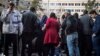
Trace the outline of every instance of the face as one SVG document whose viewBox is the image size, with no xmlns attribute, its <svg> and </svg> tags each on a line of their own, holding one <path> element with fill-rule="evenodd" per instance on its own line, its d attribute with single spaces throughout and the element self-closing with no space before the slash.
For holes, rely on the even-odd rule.
<svg viewBox="0 0 100 56">
<path fill-rule="evenodd" d="M 89 15 L 93 18 L 95 18 L 96 15 L 95 14 L 91 14 Z"/>
<path fill-rule="evenodd" d="M 9 5 L 10 10 L 13 10 L 14 8 L 14 6 Z"/>
<path fill-rule="evenodd" d="M 64 14 L 66 18 L 68 15 L 67 13 Z"/>
</svg>

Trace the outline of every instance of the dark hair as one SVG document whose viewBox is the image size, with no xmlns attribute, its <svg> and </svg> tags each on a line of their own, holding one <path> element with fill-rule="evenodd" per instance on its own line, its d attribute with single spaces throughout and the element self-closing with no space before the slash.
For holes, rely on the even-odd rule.
<svg viewBox="0 0 100 56">
<path fill-rule="evenodd" d="M 94 14 L 94 12 L 97 16 L 97 12 L 95 10 L 91 10 L 89 14 Z"/>
<path fill-rule="evenodd" d="M 16 5 L 12 2 L 9 2 L 9 5 L 14 7 Z"/>
<path fill-rule="evenodd" d="M 30 11 L 36 12 L 36 9 L 34 7 L 30 7 Z"/>
<path fill-rule="evenodd" d="M 57 18 L 54 12 L 53 11 L 50 15 L 50 17 Z"/>
<path fill-rule="evenodd" d="M 66 18 L 65 17 L 65 15 L 62 15 L 62 19 Z"/>
<path fill-rule="evenodd" d="M 88 11 L 86 10 L 84 10 L 83 14 L 88 14 Z"/>
<path fill-rule="evenodd" d="M 77 14 L 76 12 L 73 16 L 77 19 L 79 18 L 78 12 Z"/>
</svg>

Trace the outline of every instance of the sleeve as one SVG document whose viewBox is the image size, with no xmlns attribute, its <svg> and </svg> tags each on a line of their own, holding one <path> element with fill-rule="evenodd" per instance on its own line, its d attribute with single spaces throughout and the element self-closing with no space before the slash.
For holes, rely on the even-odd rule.
<svg viewBox="0 0 100 56">
<path fill-rule="evenodd" d="M 100 24 L 99 26 L 100 22 L 100 18 L 96 18 L 96 20 L 93 27 L 93 33 L 97 34 L 100 30 Z"/>
<path fill-rule="evenodd" d="M 62 25 L 61 27 L 64 31 L 66 27 L 66 21 L 65 19 L 63 23 L 62 21 Z"/>
<path fill-rule="evenodd" d="M 65 28 L 67 29 L 71 26 L 71 22 L 72 21 L 68 20 L 66 22 L 67 27 Z"/>
<path fill-rule="evenodd" d="M 5 21 L 8 14 L 7 15 L 5 11 L 6 10 L 2 11 L 0 21 L 4 22 Z"/>
<path fill-rule="evenodd" d="M 18 19 L 19 25 L 18 23 L 19 30 L 18 28 L 19 31 L 20 36 L 21 35 L 23 31 L 23 26 L 22 19 L 22 15 L 19 11 L 18 13 Z"/>
</svg>

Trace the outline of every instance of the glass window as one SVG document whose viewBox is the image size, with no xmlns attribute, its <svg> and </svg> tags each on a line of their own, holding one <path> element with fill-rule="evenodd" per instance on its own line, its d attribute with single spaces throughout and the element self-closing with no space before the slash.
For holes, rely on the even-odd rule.
<svg viewBox="0 0 100 56">
<path fill-rule="evenodd" d="M 69 3 L 69 6 L 74 6 L 74 3 Z"/>
<path fill-rule="evenodd" d="M 82 6 L 85 6 L 85 3 L 82 3 Z"/>
<path fill-rule="evenodd" d="M 75 3 L 75 6 L 80 6 L 80 3 Z"/>
<path fill-rule="evenodd" d="M 83 10 L 80 11 L 83 12 L 84 12 L 84 8 Z"/>
<path fill-rule="evenodd" d="M 56 4 L 54 3 L 50 3 L 51 6 L 54 6 Z"/>
<path fill-rule="evenodd" d="M 67 10 L 63 9 L 61 10 L 64 12 Z"/>
<path fill-rule="evenodd" d="M 71 11 L 72 12 L 74 12 L 73 8 Z"/>
<path fill-rule="evenodd" d="M 72 9 L 66 9 L 66 11 L 69 11 L 74 12 L 74 10 Z"/>
<path fill-rule="evenodd" d="M 61 9 L 56 9 L 56 11 L 61 11 Z"/>
<path fill-rule="evenodd" d="M 76 9 L 75 12 L 80 12 L 80 10 L 78 9 Z"/>
<path fill-rule="evenodd" d="M 62 3 L 63 6 L 67 6 L 67 3 Z"/>
<path fill-rule="evenodd" d="M 55 9 L 51 9 L 49 10 L 53 12 L 54 10 Z"/>
<path fill-rule="evenodd" d="M 55 5 L 60 6 L 61 6 L 61 3 L 58 3 Z"/>
</svg>

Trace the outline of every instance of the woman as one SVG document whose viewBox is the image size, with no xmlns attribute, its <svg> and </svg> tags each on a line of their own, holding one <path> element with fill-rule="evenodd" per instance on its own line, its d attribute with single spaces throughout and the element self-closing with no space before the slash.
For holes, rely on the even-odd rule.
<svg viewBox="0 0 100 56">
<path fill-rule="evenodd" d="M 48 18 L 46 23 L 46 29 L 45 30 L 46 30 L 46 33 L 44 38 L 44 46 L 46 47 L 44 48 L 45 50 L 44 50 L 44 56 L 48 56 L 49 52 L 50 52 L 50 56 L 54 56 L 55 48 L 56 45 L 58 45 L 59 42 L 59 28 L 60 28 L 59 22 L 57 20 L 55 13 L 52 13 L 50 14 L 50 18 Z M 51 51 L 51 52 L 50 52 Z"/>
</svg>

